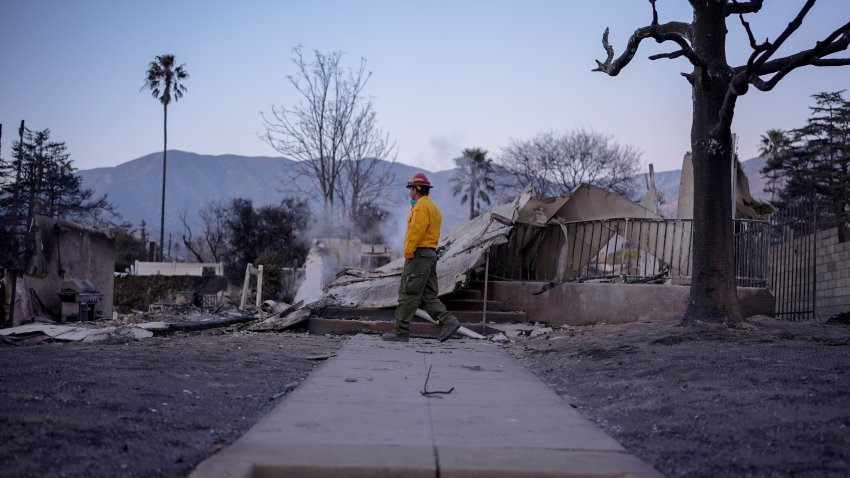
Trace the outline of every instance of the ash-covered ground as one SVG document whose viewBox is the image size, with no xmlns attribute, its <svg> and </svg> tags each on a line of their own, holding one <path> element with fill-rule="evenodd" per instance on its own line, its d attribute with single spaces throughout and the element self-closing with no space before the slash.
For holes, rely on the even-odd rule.
<svg viewBox="0 0 850 478">
<path fill-rule="evenodd" d="M 518 337 L 504 347 L 574 407 L 639 456 L 670 477 L 850 477 L 850 326 L 761 318 L 737 330 L 715 327 L 685 328 L 666 323 L 566 327 L 531 337 Z M 184 477 L 201 461 L 238 438 L 346 341 L 346 337 L 309 335 L 303 332 L 247 332 L 241 324 L 197 332 L 182 332 L 138 340 L 122 337 L 94 343 L 53 342 L 43 337 L 0 341 L 0 476 Z"/>
</svg>

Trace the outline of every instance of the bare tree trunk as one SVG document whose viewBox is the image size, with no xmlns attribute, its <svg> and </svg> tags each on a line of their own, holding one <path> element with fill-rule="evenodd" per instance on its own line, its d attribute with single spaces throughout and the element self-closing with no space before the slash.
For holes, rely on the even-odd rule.
<svg viewBox="0 0 850 478">
<path fill-rule="evenodd" d="M 731 79 L 725 56 L 725 25 L 724 2 L 707 2 L 703 4 L 694 3 L 694 49 L 699 56 L 707 60 L 704 68 L 695 67 L 693 75 L 693 119 L 691 135 L 694 175 L 693 273 L 688 303 L 682 321 L 684 325 L 705 322 L 735 323 L 741 320 L 735 280 L 735 274 L 731 188 L 732 143 L 730 127 L 719 127 L 721 108 Z"/>
<path fill-rule="evenodd" d="M 166 188 L 167 154 L 167 104 L 164 104 L 164 112 L 163 135 L 164 140 L 163 153 L 163 167 L 162 182 L 161 205 L 160 237 L 158 259 L 161 263 L 164 259 L 164 225 L 165 203 Z"/>
<path fill-rule="evenodd" d="M 26 121 L 22 120 L 19 129 L 19 142 L 18 155 L 16 169 L 16 175 L 14 191 L 14 220 L 17 225 L 21 219 L 20 214 L 22 206 L 22 194 L 21 189 L 22 171 L 24 160 L 24 144 L 25 122 Z"/>
<path fill-rule="evenodd" d="M 4 271 L 5 297 L 3 297 L 3 305 L 4 323 L 0 324 L 4 327 L 12 327 L 15 325 L 14 320 L 14 315 L 16 291 L 16 286 L 17 270 L 13 268 L 6 268 Z"/>
<path fill-rule="evenodd" d="M 201 254 L 195 247 L 193 244 L 192 232 L 187 217 L 188 213 L 187 209 L 183 209 L 179 212 L 179 216 L 184 228 L 184 229 L 188 234 L 188 238 L 186 234 L 182 234 L 182 240 L 184 245 L 187 249 L 190 252 L 196 257 L 197 262 L 201 263 L 205 262 Z"/>
</svg>

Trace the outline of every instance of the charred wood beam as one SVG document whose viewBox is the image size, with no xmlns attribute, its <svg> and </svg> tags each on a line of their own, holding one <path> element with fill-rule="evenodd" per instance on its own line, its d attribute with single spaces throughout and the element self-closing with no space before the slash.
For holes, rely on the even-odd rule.
<svg viewBox="0 0 850 478">
<path fill-rule="evenodd" d="M 257 318 L 253 316 L 239 316 L 237 317 L 230 317 L 218 318 L 210 320 L 200 321 L 188 321 L 172 323 L 169 324 L 169 329 L 180 331 L 195 331 L 228 326 L 257 320 Z"/>
</svg>

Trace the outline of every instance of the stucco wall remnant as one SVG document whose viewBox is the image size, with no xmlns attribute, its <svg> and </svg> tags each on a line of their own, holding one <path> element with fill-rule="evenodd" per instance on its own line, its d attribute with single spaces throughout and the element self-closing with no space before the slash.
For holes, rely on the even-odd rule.
<svg viewBox="0 0 850 478">
<path fill-rule="evenodd" d="M 112 313 L 115 258 L 115 248 L 113 239 L 104 232 L 87 228 L 71 222 L 59 220 L 43 216 L 36 216 L 31 234 L 31 239 L 35 248 L 35 253 L 26 272 L 18 281 L 18 299 L 15 305 L 14 326 L 24 323 L 33 315 L 46 316 L 55 319 L 60 319 L 61 311 L 61 302 L 58 295 L 63 279 L 86 279 L 91 281 L 103 295 L 102 300 L 95 305 L 95 314 L 109 317 Z"/>
<path fill-rule="evenodd" d="M 687 303 L 689 287 L 677 285 L 566 283 L 559 284 L 538 295 L 534 295 L 547 283 L 539 282 L 494 281 L 489 283 L 490 296 L 515 309 L 525 311 L 530 318 L 553 326 L 568 325 L 578 326 L 605 323 L 611 324 L 637 322 L 673 322 L 681 319 Z M 772 315 L 774 307 L 773 297 L 767 289 L 738 287 L 738 294 L 744 316 Z"/>
</svg>

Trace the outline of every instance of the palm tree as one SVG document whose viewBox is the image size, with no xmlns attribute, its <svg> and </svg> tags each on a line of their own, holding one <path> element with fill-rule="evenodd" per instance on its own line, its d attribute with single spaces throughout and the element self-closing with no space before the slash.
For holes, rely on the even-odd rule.
<svg viewBox="0 0 850 478">
<path fill-rule="evenodd" d="M 149 64 L 145 79 L 145 84 L 142 89 L 149 88 L 153 97 L 157 99 L 162 103 L 164 111 L 163 132 L 163 169 L 159 253 L 158 260 L 163 261 L 164 225 L 167 160 L 166 156 L 167 146 L 167 111 L 169 103 L 182 97 L 187 90 L 181 81 L 187 79 L 189 75 L 184 64 L 175 67 L 175 56 L 170 54 L 156 56 Z"/>
<path fill-rule="evenodd" d="M 493 172 L 493 164 L 491 159 L 487 158 L 487 151 L 477 148 L 470 148 L 463 150 L 461 157 L 454 160 L 458 170 L 450 180 L 452 184 L 452 193 L 455 197 L 462 193 L 461 204 L 470 203 L 470 220 L 480 213 L 480 206 L 482 202 L 490 205 L 490 199 L 487 193 L 496 191 L 492 177 Z"/>
<path fill-rule="evenodd" d="M 778 171 L 781 169 L 781 160 L 788 151 L 791 141 L 785 131 L 778 129 L 769 129 L 766 133 L 761 136 L 759 151 L 760 155 L 769 157 L 767 162 L 761 173 L 769 172 L 773 172 L 770 189 L 771 193 L 771 203 L 775 201 L 776 184 Z"/>
</svg>

